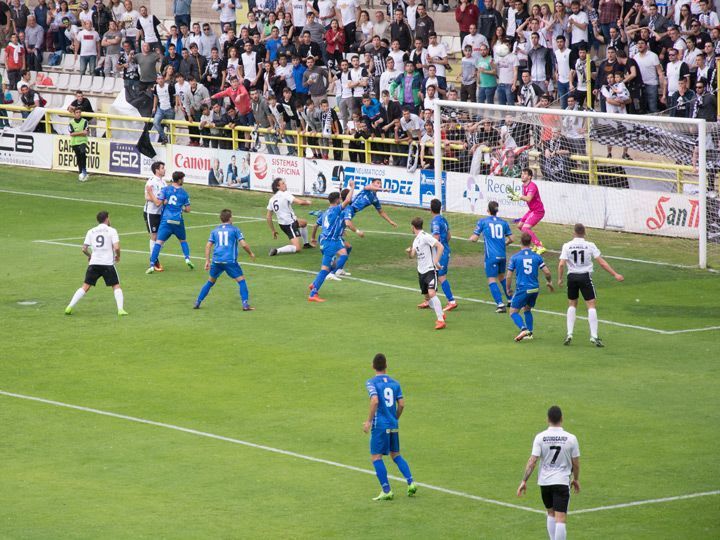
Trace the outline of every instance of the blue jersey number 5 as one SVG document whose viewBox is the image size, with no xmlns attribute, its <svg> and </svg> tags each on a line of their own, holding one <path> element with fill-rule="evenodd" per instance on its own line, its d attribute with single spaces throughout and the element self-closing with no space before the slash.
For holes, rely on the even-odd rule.
<svg viewBox="0 0 720 540">
<path fill-rule="evenodd" d="M 387 407 L 392 407 L 394 403 L 394 396 L 392 388 L 387 387 L 389 388 L 385 388 L 383 392 L 385 403 Z"/>
</svg>

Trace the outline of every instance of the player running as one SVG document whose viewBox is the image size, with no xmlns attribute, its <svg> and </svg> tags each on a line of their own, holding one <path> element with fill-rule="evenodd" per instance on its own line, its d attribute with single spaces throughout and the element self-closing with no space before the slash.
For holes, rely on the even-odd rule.
<svg viewBox="0 0 720 540">
<path fill-rule="evenodd" d="M 377 375 L 367 381 L 366 386 L 370 399 L 370 406 L 368 418 L 362 426 L 365 433 L 371 432 L 370 445 L 371 460 L 382 488 L 381 493 L 372 500 L 392 500 L 394 496 L 389 483 L 387 470 L 382 457 L 389 454 L 406 480 L 408 486 L 407 491 L 408 496 L 414 496 L 417 490 L 408 464 L 400 454 L 399 431 L 399 419 L 404 409 L 404 398 L 399 383 L 387 375 L 387 361 L 384 354 L 380 353 L 373 358 L 373 369 Z"/>
<path fill-rule="evenodd" d="M 290 244 L 277 248 L 272 248 L 269 253 L 270 257 L 280 254 L 290 254 L 300 252 L 303 247 L 308 248 L 312 247 L 308 242 L 307 221 L 296 217 L 292 207 L 293 203 L 303 206 L 311 206 L 311 201 L 295 197 L 287 191 L 287 185 L 284 179 L 274 178 L 271 188 L 274 194 L 270 199 L 267 208 L 266 220 L 275 240 L 279 236 L 273 224 L 272 213 L 275 213 L 280 228 L 288 237 Z"/>
<path fill-rule="evenodd" d="M 164 180 L 165 172 L 165 164 L 160 161 L 153 163 L 151 167 L 153 175 L 147 181 L 145 185 L 145 195 L 144 218 L 147 230 L 150 236 L 149 245 L 151 255 L 155 244 L 163 210 L 162 204 L 154 204 L 158 196 L 166 184 Z M 164 270 L 158 259 L 155 265 L 155 271 L 160 272 Z"/>
<path fill-rule="evenodd" d="M 343 231 L 342 240 L 346 252 L 346 256 L 335 257 L 331 264 L 331 272 L 326 278 L 333 281 L 342 281 L 341 276 L 351 276 L 351 273 L 345 270 L 345 266 L 353 248 L 345 235 L 345 231 Z M 352 222 L 352 209 L 348 207 L 343 210 L 344 227 L 351 230 L 361 238 L 364 238 L 364 232 L 356 227 Z M 318 218 L 312 237 L 314 242 L 316 227 L 322 225 L 322 213 Z M 346 188 L 341 191 L 341 199 L 344 200 L 349 190 Z"/>
<path fill-rule="evenodd" d="M 163 188 L 159 194 L 153 201 L 157 205 L 164 205 L 160 224 L 157 235 L 157 239 L 150 258 L 150 267 L 146 270 L 146 274 L 154 273 L 159 254 L 165 242 L 173 235 L 179 239 L 186 265 L 191 270 L 195 268 L 190 258 L 190 251 L 186 239 L 186 233 L 184 224 L 183 213 L 189 213 L 191 208 L 189 196 L 182 186 L 184 182 L 185 173 L 176 170 L 172 175 L 172 184 Z"/>
<path fill-rule="evenodd" d="M 437 318 L 435 329 L 439 330 L 446 327 L 445 316 L 440 301 L 437 297 L 436 290 L 438 281 L 437 270 L 442 267 L 440 262 L 444 252 L 444 245 L 433 236 L 423 231 L 423 218 L 417 217 L 412 220 L 412 230 L 415 237 L 412 246 L 405 250 L 410 258 L 416 257 L 420 290 L 429 306 L 435 311 Z"/>
<path fill-rule="evenodd" d="M 209 279 L 202 288 L 194 305 L 194 309 L 199 309 L 202 302 L 206 297 L 217 280 L 224 272 L 238 283 L 243 311 L 255 310 L 249 304 L 249 294 L 247 284 L 242 269 L 237 261 L 238 253 L 237 247 L 238 242 L 254 262 L 255 256 L 240 230 L 232 224 L 232 212 L 228 209 L 223 209 L 220 214 L 221 224 L 211 231 L 205 250 L 206 261 L 204 270 L 209 270 Z M 211 260 L 210 253 L 213 249 Z"/>
<path fill-rule="evenodd" d="M 449 224 L 447 220 L 441 213 L 442 205 L 441 201 L 437 199 L 433 199 L 430 204 L 430 208 L 433 218 L 431 224 L 431 231 L 433 236 L 443 244 L 443 254 L 440 260 L 441 267 L 438 271 L 438 279 L 443 292 L 448 300 L 448 304 L 443 309 L 443 311 L 451 311 L 457 308 L 457 303 L 454 299 L 449 281 L 447 280 L 447 276 L 451 251 L 449 243 L 451 236 Z M 417 306 L 421 309 L 426 309 L 430 307 L 426 301 Z"/>
<path fill-rule="evenodd" d="M 526 486 L 539 458 L 541 463 L 538 475 L 538 484 L 540 488 L 542 500 L 547 512 L 546 526 L 550 540 L 566 540 L 566 524 L 570 495 L 570 485 L 576 494 L 580 492 L 579 476 L 580 472 L 580 453 L 577 438 L 562 428 L 562 412 L 559 406 L 553 406 L 548 409 L 547 416 L 549 427 L 534 438 L 531 455 L 527 463 L 523 478 L 517 490 L 517 497 L 522 496 L 526 491 Z"/>
<path fill-rule="evenodd" d="M 343 244 L 342 237 L 345 227 L 345 222 L 343 210 L 351 204 L 354 187 L 354 181 L 349 181 L 348 186 L 348 192 L 346 197 L 341 200 L 340 192 L 333 192 L 328 195 L 329 207 L 322 215 L 322 232 L 320 238 L 320 245 L 322 256 L 321 268 L 310 288 L 309 302 L 325 302 L 318 295 L 319 290 L 330 272 L 333 257 L 337 256 L 338 260 L 343 257 L 347 257 L 347 252 Z M 313 231 L 313 240 L 316 231 Z"/>
<path fill-rule="evenodd" d="M 504 220 L 497 217 L 499 206 L 496 201 L 490 201 L 488 205 L 489 217 L 478 220 L 474 232 L 468 239 L 472 242 L 477 242 L 482 234 L 484 239 L 485 249 L 485 270 L 491 295 L 496 304 L 496 313 L 506 313 L 506 307 L 502 297 L 503 291 L 509 304 L 510 296 L 507 291 L 505 278 L 506 264 L 506 248 L 513 240 L 510 225 Z M 502 285 L 502 293 L 500 287 Z"/>
<path fill-rule="evenodd" d="M 516 325 L 520 329 L 520 333 L 515 337 L 515 341 L 519 341 L 533 339 L 533 320 L 532 309 L 535 305 L 539 291 L 538 273 L 540 269 L 544 273 L 549 291 L 554 291 L 551 274 L 541 256 L 531 250 L 531 236 L 525 232 L 521 236 L 521 250 L 512 257 L 508 266 L 507 287 L 508 294 L 512 294 L 510 310 L 510 316 Z M 517 273 L 517 290 L 512 295 L 513 279 L 515 273 Z M 520 310 L 524 311 L 525 321 L 519 313 Z"/>
<path fill-rule="evenodd" d="M 123 308 L 124 298 L 115 264 L 120 261 L 120 251 L 119 236 L 116 229 L 111 227 L 108 211 L 102 211 L 97 214 L 96 218 L 99 225 L 91 229 L 87 232 L 82 248 L 83 254 L 88 257 L 89 262 L 83 285 L 75 293 L 65 311 L 65 315 L 72 315 L 74 307 L 97 282 L 101 276 L 107 286 L 112 287 L 115 298 L 119 317 L 129 315 Z"/>
<path fill-rule="evenodd" d="M 566 319 L 567 325 L 567 335 L 564 341 L 564 345 L 570 345 L 572 341 L 579 294 L 581 293 L 588 309 L 588 319 L 590 330 L 590 342 L 597 347 L 605 347 L 598 335 L 598 318 L 596 308 L 596 294 L 592 280 L 593 264 L 592 260 L 595 259 L 600 266 L 609 273 L 618 281 L 623 281 L 624 277 L 613 269 L 602 257 L 600 251 L 594 243 L 585 240 L 585 226 L 579 223 L 574 225 L 574 239 L 563 245 L 558 266 L 558 287 L 562 287 L 564 268 L 568 267 L 568 307 Z"/>
<path fill-rule="evenodd" d="M 544 218 L 545 211 L 537 185 L 533 181 L 533 174 L 532 170 L 528 168 L 524 168 L 521 173 L 522 189 L 522 194 L 518 194 L 510 188 L 508 188 L 511 201 L 525 201 L 528 205 L 528 212 L 519 220 L 518 225 L 521 231 L 530 235 L 534 247 L 531 249 L 540 255 L 547 250 L 532 229 Z"/>
</svg>

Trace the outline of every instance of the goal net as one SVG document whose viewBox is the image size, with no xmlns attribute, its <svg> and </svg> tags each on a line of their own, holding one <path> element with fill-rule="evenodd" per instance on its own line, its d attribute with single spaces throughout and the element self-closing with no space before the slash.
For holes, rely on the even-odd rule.
<svg viewBox="0 0 720 540">
<path fill-rule="evenodd" d="M 500 216 L 511 222 L 522 217 L 528 210 L 527 202 L 511 200 L 510 193 L 522 191 L 521 175 L 524 168 L 532 170 L 546 213 L 534 230 L 549 250 L 557 250 L 572 237 L 572 225 L 579 222 L 592 229 L 591 234 L 606 255 L 642 261 L 692 267 L 720 266 L 720 208 L 717 195 L 720 179 L 720 130 L 714 125 L 691 119 L 611 114 L 586 111 L 441 101 L 435 104 L 432 161 L 423 165 L 435 169 L 435 179 L 445 178 L 445 207 L 456 236 L 469 236 L 477 219 L 486 214 L 489 201 L 498 201 Z"/>
</svg>

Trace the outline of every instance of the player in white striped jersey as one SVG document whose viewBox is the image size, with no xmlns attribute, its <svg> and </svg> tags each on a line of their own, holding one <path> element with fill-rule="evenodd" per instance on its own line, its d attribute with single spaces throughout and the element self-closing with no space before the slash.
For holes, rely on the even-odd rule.
<svg viewBox="0 0 720 540">
<path fill-rule="evenodd" d="M 442 267 L 440 262 L 444 249 L 443 244 L 433 236 L 423 230 L 423 220 L 419 216 L 411 221 L 413 233 L 415 237 L 412 246 L 405 250 L 410 258 L 417 258 L 417 267 L 420 290 L 429 306 L 435 311 L 437 319 L 435 330 L 446 328 L 445 317 L 440 301 L 436 295 L 438 283 L 437 270 Z"/>
<path fill-rule="evenodd" d="M 613 269 L 602 257 L 600 251 L 594 243 L 585 240 L 585 226 L 579 223 L 574 226 L 574 239 L 564 244 L 561 251 L 558 269 L 558 286 L 562 286 L 564 269 L 568 268 L 568 287 L 567 334 L 563 344 L 567 346 L 572 342 L 578 299 L 581 293 L 588 309 L 588 319 L 590 330 L 590 340 L 596 347 L 605 347 L 602 341 L 598 336 L 598 318 L 596 308 L 596 295 L 594 285 L 592 281 L 593 259 L 605 270 L 611 274 L 617 281 L 623 281 L 624 277 Z"/>
<path fill-rule="evenodd" d="M 523 478 L 517 490 L 517 496 L 522 496 L 526 491 L 526 484 L 533 472 L 538 460 L 540 460 L 538 478 L 542 499 L 547 512 L 547 530 L 550 540 L 566 540 L 566 522 L 570 496 L 570 485 L 576 494 L 580 492 L 579 476 L 580 470 L 579 458 L 580 454 L 577 438 L 563 429 L 562 424 L 563 419 L 560 407 L 552 406 L 547 411 L 548 429 L 535 436 L 530 457 L 527 463 Z"/>
<path fill-rule="evenodd" d="M 158 161 L 152 164 L 151 169 L 154 175 L 148 179 L 145 185 L 145 193 L 144 220 L 150 237 L 149 244 L 151 253 L 156 242 L 158 229 L 160 224 L 163 208 L 162 204 L 157 205 L 159 192 L 167 185 L 164 180 L 165 170 L 165 163 Z M 158 260 L 153 269 L 157 272 L 162 272 L 164 269 Z"/>
<path fill-rule="evenodd" d="M 274 212 L 281 229 L 290 240 L 290 244 L 277 248 L 272 248 L 269 253 L 270 257 L 280 254 L 290 254 L 300 252 L 303 247 L 308 248 L 313 247 L 308 242 L 307 221 L 296 217 L 292 207 L 293 203 L 303 206 L 311 205 L 311 201 L 295 197 L 287 191 L 286 182 L 280 178 L 274 178 L 271 188 L 274 194 L 270 199 L 267 206 L 266 220 L 274 238 L 277 239 L 278 234 L 273 224 L 272 213 Z"/>
<path fill-rule="evenodd" d="M 96 218 L 99 225 L 89 230 L 86 235 L 82 249 L 83 254 L 88 257 L 89 262 L 83 284 L 75 293 L 65 311 L 65 315 L 72 315 L 74 307 L 83 297 L 91 287 L 95 285 L 100 277 L 104 278 L 105 285 L 113 288 L 119 317 L 128 315 L 123 306 L 124 302 L 123 293 L 120 287 L 119 278 L 115 265 L 120 259 L 120 253 L 119 236 L 116 229 L 110 226 L 109 215 L 107 211 L 102 211 L 97 214 Z"/>
</svg>

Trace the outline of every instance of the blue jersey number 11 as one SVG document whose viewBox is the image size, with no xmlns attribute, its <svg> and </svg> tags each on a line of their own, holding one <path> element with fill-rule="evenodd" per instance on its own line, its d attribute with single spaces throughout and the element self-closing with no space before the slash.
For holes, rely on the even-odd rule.
<svg viewBox="0 0 720 540">
<path fill-rule="evenodd" d="M 227 231 L 219 231 L 218 234 L 218 245 L 221 246 L 228 246 L 229 240 L 229 232 Z"/>
</svg>

